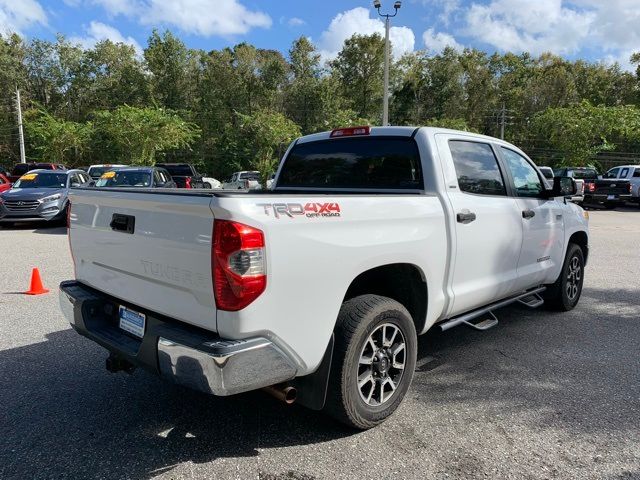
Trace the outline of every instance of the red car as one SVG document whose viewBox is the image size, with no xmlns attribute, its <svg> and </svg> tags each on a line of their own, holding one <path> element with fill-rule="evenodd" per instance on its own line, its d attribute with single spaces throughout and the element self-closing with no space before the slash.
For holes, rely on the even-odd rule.
<svg viewBox="0 0 640 480">
<path fill-rule="evenodd" d="M 6 176 L 0 173 L 0 193 L 8 190 L 11 189 L 12 184 Z"/>
</svg>

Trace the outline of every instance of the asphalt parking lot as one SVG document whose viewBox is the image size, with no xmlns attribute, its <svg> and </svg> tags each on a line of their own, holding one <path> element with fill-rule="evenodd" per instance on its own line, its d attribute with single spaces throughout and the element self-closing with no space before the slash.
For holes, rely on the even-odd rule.
<svg viewBox="0 0 640 480">
<path fill-rule="evenodd" d="M 517 306 L 497 311 L 501 324 L 485 333 L 459 328 L 443 333 L 430 333 L 420 339 L 419 362 L 413 386 L 400 410 L 380 427 L 366 432 L 352 432 L 322 415 L 295 405 L 289 407 L 259 392 L 227 398 L 208 397 L 164 382 L 145 372 L 111 375 L 104 369 L 105 351 L 72 331 L 57 308 L 57 283 L 73 276 L 65 229 L 28 226 L 0 229 L 0 463 L 0 479 L 63 478 L 204 478 L 315 479 L 336 478 L 415 479 L 523 478 L 640 479 L 640 208 L 612 211 L 591 210 L 591 253 L 582 300 L 575 310 L 564 315 Z M 39 266 L 50 294 L 31 298 L 17 293 L 26 289 L 32 266 Z"/>
</svg>

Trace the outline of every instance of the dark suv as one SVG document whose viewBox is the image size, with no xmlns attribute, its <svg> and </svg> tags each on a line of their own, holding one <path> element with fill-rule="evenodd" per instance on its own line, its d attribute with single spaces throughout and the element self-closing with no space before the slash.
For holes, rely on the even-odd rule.
<svg viewBox="0 0 640 480">
<path fill-rule="evenodd" d="M 161 164 L 156 164 L 156 166 L 167 170 L 175 182 L 178 188 L 185 188 L 189 189 L 194 188 L 208 188 L 210 185 L 203 183 L 203 176 L 199 174 L 193 165 L 185 163 L 159 163 Z"/>
</svg>

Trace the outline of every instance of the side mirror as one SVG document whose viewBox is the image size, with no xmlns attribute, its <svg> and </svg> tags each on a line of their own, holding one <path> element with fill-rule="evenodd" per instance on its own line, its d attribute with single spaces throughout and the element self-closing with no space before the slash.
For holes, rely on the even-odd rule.
<svg viewBox="0 0 640 480">
<path fill-rule="evenodd" d="M 576 195 L 577 191 L 577 186 L 575 180 L 571 177 L 554 177 L 553 182 L 553 187 L 550 193 L 549 197 L 570 197 Z"/>
</svg>

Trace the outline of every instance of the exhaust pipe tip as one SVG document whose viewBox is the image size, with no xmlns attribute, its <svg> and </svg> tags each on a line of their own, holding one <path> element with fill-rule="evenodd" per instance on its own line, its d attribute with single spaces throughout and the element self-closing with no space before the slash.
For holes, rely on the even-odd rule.
<svg viewBox="0 0 640 480">
<path fill-rule="evenodd" d="M 262 388 L 264 389 L 261 389 L 275 398 L 289 405 L 295 403 L 297 396 L 297 389 L 294 387 L 280 384 Z"/>
</svg>

